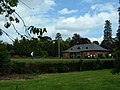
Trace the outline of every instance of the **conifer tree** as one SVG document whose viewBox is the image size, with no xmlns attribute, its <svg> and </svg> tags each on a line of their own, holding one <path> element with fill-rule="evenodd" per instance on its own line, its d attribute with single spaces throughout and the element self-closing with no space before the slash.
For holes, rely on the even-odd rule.
<svg viewBox="0 0 120 90">
<path fill-rule="evenodd" d="M 111 21 L 107 20 L 105 22 L 104 30 L 105 28 L 104 33 L 104 38 L 102 42 L 101 41 L 101 46 L 107 49 L 110 49 L 111 51 L 113 42 L 112 39 L 112 28 L 110 27 L 112 27 L 110 22 Z"/>
<path fill-rule="evenodd" d="M 116 49 L 114 53 L 115 59 L 114 65 L 114 69 L 112 70 L 112 74 L 116 74 L 115 73 L 119 74 L 120 70 L 120 7 L 118 8 L 119 18 L 119 22 L 118 20 L 119 24 L 116 36 L 117 36 L 116 47 Z M 119 2 L 120 4 L 120 1 Z"/>
<path fill-rule="evenodd" d="M 112 40 L 112 31 L 111 24 L 109 20 L 106 20 L 105 22 L 105 26 L 104 29 L 105 27 L 104 34 L 104 40 L 111 42 Z"/>
</svg>

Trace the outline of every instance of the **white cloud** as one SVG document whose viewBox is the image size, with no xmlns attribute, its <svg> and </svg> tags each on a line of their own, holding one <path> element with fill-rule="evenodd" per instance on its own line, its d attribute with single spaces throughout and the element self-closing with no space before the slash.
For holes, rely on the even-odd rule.
<svg viewBox="0 0 120 90">
<path fill-rule="evenodd" d="M 98 41 L 100 45 L 103 39 L 103 36 L 102 36 L 98 38 L 88 38 L 92 41 L 90 42 L 97 41 Z"/>
<path fill-rule="evenodd" d="M 50 13 L 47 13 L 51 10 L 57 9 L 53 7 L 57 6 L 55 0 L 22 0 L 23 2 L 27 4 L 30 8 L 29 8 L 22 3 L 20 3 L 16 9 L 16 10 L 24 20 L 27 26 L 33 25 L 37 27 L 45 27 L 49 30 L 48 31 L 45 35 L 47 35 L 53 38 L 53 40 L 57 32 L 59 32 L 61 33 L 63 38 L 72 37 L 74 33 L 78 33 L 82 36 L 89 36 L 90 33 L 95 32 L 102 32 L 102 30 L 100 31 L 98 31 L 100 26 L 102 29 L 104 26 L 105 20 L 109 19 L 110 20 L 112 24 L 116 24 L 116 23 L 118 20 L 118 15 L 113 5 L 111 4 L 98 4 L 91 6 L 91 10 L 96 11 L 100 11 L 97 13 L 92 14 L 88 13 L 85 13 L 83 16 L 83 14 L 77 17 L 64 17 L 65 14 L 70 14 L 78 12 L 78 10 L 70 10 L 66 8 L 65 8 L 58 12 L 56 13 L 55 11 L 55 14 L 59 14 L 58 13 L 62 14 L 62 17 L 50 17 Z M 6 30 L 8 33 L 14 37 L 18 37 L 18 35 L 14 32 L 13 28 L 8 28 L 10 29 Z M 23 27 L 23 25 L 21 21 L 18 25 L 17 23 L 16 26 L 19 30 L 20 32 L 24 34 Z M 3 26 L 4 20 L 1 16 L 0 19 L 0 26 Z M 1 39 L 8 41 L 3 35 Z M 97 38 L 98 39 L 91 38 L 91 40 L 100 40 L 101 42 L 101 39 Z M 85 1 L 91 2 L 94 0 L 87 0 Z"/>
<path fill-rule="evenodd" d="M 91 7 L 92 10 L 99 11 L 107 11 L 112 12 L 110 11 L 115 11 L 115 10 L 114 6 L 110 3 L 106 3 L 104 4 L 96 4 L 92 6 Z"/>
<path fill-rule="evenodd" d="M 49 14 L 47 14 L 48 11 L 52 9 L 53 9 L 54 6 L 56 6 L 56 2 L 55 4 L 54 0 L 24 0 L 26 1 L 20 0 L 23 2 L 20 2 L 16 8 L 15 7 L 17 13 L 20 15 L 25 22 L 26 25 L 28 26 L 33 25 L 37 27 L 42 27 L 40 28 L 45 27 L 47 27 L 48 23 L 50 23 L 52 20 L 52 22 L 55 21 L 51 18 L 49 18 Z M 12 27 L 8 29 L 5 29 L 4 26 L 4 21 L 3 16 L 0 16 L 0 27 L 3 29 L 8 33 L 15 38 L 19 36 L 15 33 L 15 31 Z M 19 24 L 15 24 L 16 27 L 22 35 L 23 34 L 25 33 L 24 30 L 22 21 L 21 20 Z M 8 40 L 3 38 L 5 38 L 4 35 L 0 37 L 2 38 L 1 39 L 6 41 Z"/>
<path fill-rule="evenodd" d="M 57 31 L 58 30 L 62 30 L 60 31 L 64 30 L 68 30 L 70 32 L 79 32 L 81 36 L 82 35 L 86 35 L 91 32 L 96 30 L 96 28 L 101 27 L 105 26 L 104 25 L 105 20 L 107 20 L 107 19 L 111 21 L 112 23 L 116 23 L 117 19 L 117 13 L 113 12 L 110 13 L 106 12 L 103 12 L 93 15 L 87 13 L 84 15 L 77 18 L 75 17 L 64 18 L 64 19 L 59 21 L 56 26 Z"/>
<path fill-rule="evenodd" d="M 78 12 L 78 10 L 69 10 L 66 8 L 65 8 L 61 10 L 60 9 L 59 13 L 64 15 L 65 14 L 70 14 Z"/>
</svg>

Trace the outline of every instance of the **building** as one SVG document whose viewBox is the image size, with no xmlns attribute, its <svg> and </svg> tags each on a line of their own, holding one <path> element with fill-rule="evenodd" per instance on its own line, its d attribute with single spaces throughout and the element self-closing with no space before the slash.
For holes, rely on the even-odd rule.
<svg viewBox="0 0 120 90">
<path fill-rule="evenodd" d="M 62 57 L 65 58 L 98 58 L 96 57 L 102 58 L 106 58 L 108 56 L 109 52 L 110 51 L 96 44 L 92 43 L 90 44 L 85 44 L 75 45 L 72 47 L 62 52 Z"/>
</svg>

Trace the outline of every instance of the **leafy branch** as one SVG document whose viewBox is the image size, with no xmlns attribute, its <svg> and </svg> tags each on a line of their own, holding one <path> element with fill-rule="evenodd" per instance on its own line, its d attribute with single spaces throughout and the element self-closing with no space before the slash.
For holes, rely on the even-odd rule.
<svg viewBox="0 0 120 90">
<path fill-rule="evenodd" d="M 0 15 L 3 15 L 5 19 L 5 22 L 4 27 L 8 29 L 8 28 L 12 26 L 17 34 L 21 36 L 22 37 L 32 38 L 31 37 L 30 33 L 31 33 L 39 35 L 38 34 L 40 35 L 37 37 L 42 37 L 43 33 L 48 31 L 45 29 L 47 28 L 40 29 L 42 28 L 37 28 L 33 26 L 27 26 L 22 18 L 15 10 L 14 8 L 13 10 L 13 7 L 17 7 L 18 3 L 20 2 L 24 4 L 26 6 L 30 8 L 30 7 L 20 0 L 0 0 Z M 21 22 L 19 21 L 21 20 L 23 24 L 23 26 L 25 30 L 26 35 L 22 35 L 19 31 L 18 29 L 17 31 L 17 29 L 13 22 L 17 23 Z M 5 31 L 1 29 L 1 31 L 7 35 L 7 36 L 11 38 L 9 34 L 8 35 L 6 31 L 5 33 Z M 1 32 L 0 34 L 2 34 Z"/>
</svg>

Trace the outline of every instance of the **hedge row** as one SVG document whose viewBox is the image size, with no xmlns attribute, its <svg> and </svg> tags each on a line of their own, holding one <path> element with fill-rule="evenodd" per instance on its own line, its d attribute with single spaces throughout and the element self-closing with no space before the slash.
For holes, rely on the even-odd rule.
<svg viewBox="0 0 120 90">
<path fill-rule="evenodd" d="M 109 69 L 114 67 L 113 60 L 108 60 L 100 61 L 102 60 L 92 61 L 85 61 L 85 62 L 81 60 L 80 61 L 74 62 L 50 62 L 52 63 L 48 62 L 46 62 L 42 63 L 44 62 L 25 63 L 26 62 L 21 63 L 17 62 L 13 62 L 11 66 L 11 73 L 24 74 L 37 73 L 41 74 L 46 73 L 61 73 L 66 72 L 81 71 L 92 70 L 105 69 Z"/>
</svg>

